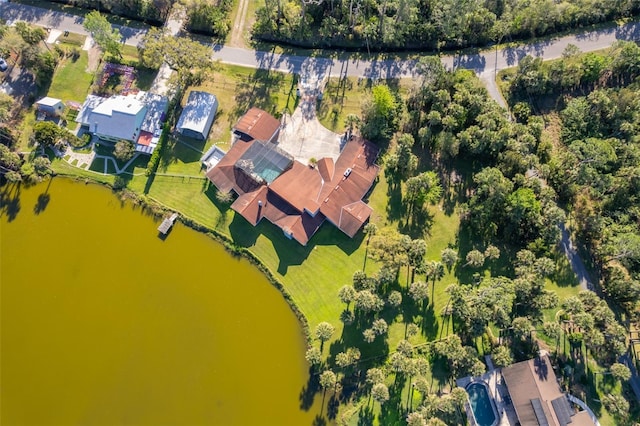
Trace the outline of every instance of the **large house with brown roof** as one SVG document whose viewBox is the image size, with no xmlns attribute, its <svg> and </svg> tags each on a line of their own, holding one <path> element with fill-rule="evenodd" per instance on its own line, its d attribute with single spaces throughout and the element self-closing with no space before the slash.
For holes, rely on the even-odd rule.
<svg viewBox="0 0 640 426">
<path fill-rule="evenodd" d="M 354 236 L 371 215 L 372 209 L 361 199 L 367 194 L 376 178 L 379 168 L 375 163 L 378 153 L 378 147 L 361 138 L 353 138 L 348 141 L 337 159 L 321 158 L 315 166 L 304 165 L 276 145 L 281 123 L 263 110 L 253 108 L 241 118 L 233 129 L 238 138 L 223 158 L 213 167 L 207 171 L 207 178 L 222 192 L 233 191 L 239 196 L 230 207 L 255 226 L 263 217 L 281 228 L 287 237 L 305 246 L 326 219 L 350 237 Z"/>
<path fill-rule="evenodd" d="M 516 412 L 518 420 L 521 425 L 560 426 L 572 425 L 581 426 L 591 426 L 596 425 L 587 411 L 575 412 L 570 405 L 566 395 L 562 393 L 548 356 L 544 355 L 533 359 L 517 363 L 502 369 L 502 375 L 506 384 L 511 400 Z"/>
</svg>

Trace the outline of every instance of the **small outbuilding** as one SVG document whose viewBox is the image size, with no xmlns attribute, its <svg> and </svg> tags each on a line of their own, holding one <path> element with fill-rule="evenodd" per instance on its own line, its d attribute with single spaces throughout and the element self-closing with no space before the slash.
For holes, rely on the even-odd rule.
<svg viewBox="0 0 640 426">
<path fill-rule="evenodd" d="M 196 91 L 191 91 L 186 104 L 181 114 L 176 127 L 176 131 L 184 136 L 200 140 L 206 140 L 218 108 L 218 102 L 216 96 L 208 92 Z"/>
<path fill-rule="evenodd" d="M 44 97 L 36 102 L 36 106 L 38 113 L 43 113 L 49 116 L 53 116 L 60 117 L 64 111 L 64 103 L 60 99 L 49 97 Z"/>
</svg>

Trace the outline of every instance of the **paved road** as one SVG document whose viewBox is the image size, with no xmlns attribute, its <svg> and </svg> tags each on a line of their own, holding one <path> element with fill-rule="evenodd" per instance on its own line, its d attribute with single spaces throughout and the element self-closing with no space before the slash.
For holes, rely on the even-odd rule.
<svg viewBox="0 0 640 426">
<path fill-rule="evenodd" d="M 506 106 L 497 88 L 495 77 L 497 71 L 515 66 L 527 55 L 541 57 L 546 60 L 558 58 L 569 44 L 575 45 L 584 52 L 606 48 L 618 40 L 640 40 L 640 23 L 633 22 L 622 26 L 581 33 L 532 44 L 527 44 L 495 50 L 489 50 L 468 54 L 442 56 L 442 62 L 448 69 L 461 68 L 473 70 L 485 82 L 492 97 L 502 105 Z M 354 54 L 348 59 L 338 59 L 322 57 L 309 57 L 285 55 L 217 45 L 213 47 L 215 59 L 224 63 L 296 73 L 310 71 L 331 76 L 350 76 L 372 78 L 398 78 L 415 76 L 415 60 L 397 60 L 393 58 L 369 61 L 358 58 L 358 54 Z"/>
<path fill-rule="evenodd" d="M 83 17 L 36 7 L 14 3 L 0 3 L 0 17 L 9 23 L 22 20 L 28 22 L 44 27 L 58 29 L 84 35 L 89 35 L 82 26 L 84 19 Z M 116 25 L 113 26 L 121 32 L 125 44 L 130 45 L 137 46 L 146 32 L 146 29 L 138 29 Z"/>
</svg>

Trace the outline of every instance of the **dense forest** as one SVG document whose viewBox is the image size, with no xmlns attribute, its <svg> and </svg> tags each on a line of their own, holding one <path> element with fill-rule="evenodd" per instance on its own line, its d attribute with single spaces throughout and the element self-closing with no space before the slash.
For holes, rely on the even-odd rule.
<svg viewBox="0 0 640 426">
<path fill-rule="evenodd" d="M 510 92 L 515 111 L 522 113 L 534 109 L 560 121 L 561 129 L 556 146 L 556 151 L 546 170 L 547 180 L 557 191 L 560 201 L 575 219 L 579 237 L 586 245 L 599 274 L 603 290 L 628 316 L 629 320 L 638 322 L 640 318 L 640 142 L 638 135 L 640 128 L 640 85 L 637 79 L 640 75 L 640 46 L 631 42 L 619 42 L 607 53 L 591 53 L 580 55 L 571 47 L 565 52 L 564 59 L 547 64 L 531 58 L 522 61 L 510 83 Z M 560 114 L 551 116 L 545 104 L 553 103 Z"/>
<path fill-rule="evenodd" d="M 351 0 L 265 0 L 265 4 L 257 12 L 257 20 L 253 34 L 261 39 L 280 41 L 302 46 L 333 47 L 360 49 L 365 48 L 372 51 L 407 49 L 435 51 L 485 45 L 503 40 L 522 39 L 535 37 L 637 14 L 640 10 L 640 3 L 635 0 L 605 1 L 577 0 Z"/>
</svg>

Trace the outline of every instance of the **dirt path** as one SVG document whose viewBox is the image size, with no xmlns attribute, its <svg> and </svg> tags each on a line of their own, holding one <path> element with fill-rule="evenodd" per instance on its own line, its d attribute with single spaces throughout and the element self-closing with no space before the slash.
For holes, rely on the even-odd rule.
<svg viewBox="0 0 640 426">
<path fill-rule="evenodd" d="M 590 279 L 589 274 L 587 270 L 571 240 L 570 232 L 566 228 L 564 222 L 559 226 L 562 233 L 561 247 L 569 261 L 578 281 L 579 281 L 581 289 L 595 291 L 593 283 Z"/>
<path fill-rule="evenodd" d="M 229 41 L 229 45 L 235 47 L 245 47 L 245 41 L 243 36 L 249 0 L 240 0 L 237 13 L 231 31 L 231 36 Z"/>
<path fill-rule="evenodd" d="M 88 56 L 88 66 L 86 71 L 90 73 L 95 73 L 98 68 L 100 64 L 102 54 L 99 48 L 95 44 L 87 50 Z"/>
</svg>

